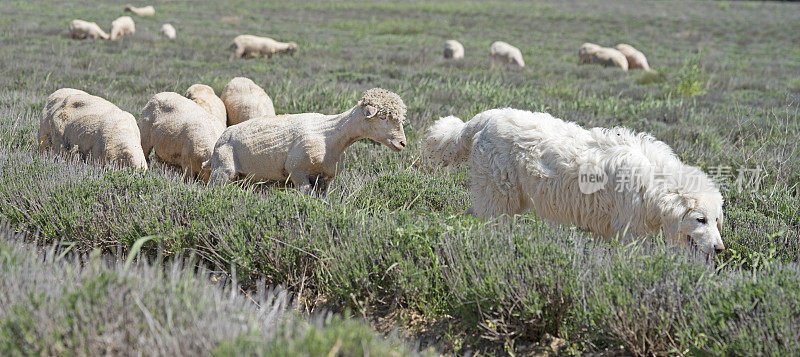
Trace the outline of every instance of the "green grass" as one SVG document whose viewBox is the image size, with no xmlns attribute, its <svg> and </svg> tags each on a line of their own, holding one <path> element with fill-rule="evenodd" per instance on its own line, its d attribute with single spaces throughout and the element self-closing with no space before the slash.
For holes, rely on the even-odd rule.
<svg viewBox="0 0 800 357">
<path fill-rule="evenodd" d="M 142 247 L 148 257 L 194 255 L 218 275 L 234 277 L 247 292 L 262 284 L 283 286 L 297 294 L 305 309 L 327 308 L 339 313 L 349 310 L 374 322 L 383 332 L 391 327 L 445 352 L 524 353 L 547 333 L 567 339 L 571 352 L 625 350 L 631 353 L 796 354 L 800 316 L 796 265 L 800 258 L 800 110 L 800 53 L 791 34 L 798 31 L 797 5 L 780 3 L 646 2 L 563 4 L 556 2 L 303 2 L 281 3 L 241 0 L 234 2 L 158 2 L 154 18 L 136 18 L 136 37 L 117 42 L 73 41 L 66 36 L 67 22 L 77 17 L 105 26 L 122 13 L 120 4 L 86 1 L 59 6 L 48 2 L 3 1 L 0 7 L 0 218 L 19 232 L 37 233 L 42 242 L 70 241 L 83 253 L 99 247 L 109 254 L 125 254 L 141 236 L 155 236 Z M 724 243 L 732 249 L 718 261 L 718 269 L 706 266 L 652 237 L 643 243 L 596 241 L 586 234 L 523 215 L 510 224 L 479 220 L 462 213 L 469 205 L 466 168 L 444 169 L 424 167 L 417 143 L 424 129 L 437 118 L 452 114 L 467 119 L 483 110 L 506 106 L 541 111 L 588 126 L 626 126 L 650 132 L 673 147 L 682 160 L 707 170 L 721 164 L 735 169 L 723 183 L 734 186 L 738 168 L 760 168 L 765 172 L 756 191 L 725 190 Z M 326 197 L 304 197 L 289 189 L 235 185 L 216 188 L 182 180 L 177 174 L 156 166 L 146 173 L 102 168 L 34 150 L 39 117 L 46 95 L 61 87 L 76 87 L 104 97 L 137 116 L 151 96 L 164 90 L 182 93 L 192 83 L 206 83 L 219 92 L 232 77 L 249 76 L 271 95 L 278 113 L 314 112 L 335 113 L 351 107 L 365 89 L 379 86 L 399 93 L 408 106 L 408 149 L 398 154 L 365 140 L 347 150 L 343 169 Z M 588 41 L 610 46 L 625 41 L 645 52 L 656 74 L 577 65 L 577 46 Z M 262 59 L 228 61 L 230 40 L 245 32 L 299 43 L 298 54 Z M 524 69 L 489 69 L 488 45 L 498 39 L 519 46 L 529 66 Z M 344 319 L 340 326 L 307 339 L 343 337 L 342 351 L 351 351 L 346 342 L 367 332 Z M 456 62 L 441 60 L 443 42 L 455 37 L 466 47 L 466 59 Z M 219 354 L 261 346 L 245 334 L 217 345 Z M 301 339 L 283 344 L 277 354 L 317 354 Z M 176 41 L 161 40 L 157 28 L 168 21 L 179 31 Z M 24 329 L 32 320 L 21 313 L 12 324 Z"/>
</svg>

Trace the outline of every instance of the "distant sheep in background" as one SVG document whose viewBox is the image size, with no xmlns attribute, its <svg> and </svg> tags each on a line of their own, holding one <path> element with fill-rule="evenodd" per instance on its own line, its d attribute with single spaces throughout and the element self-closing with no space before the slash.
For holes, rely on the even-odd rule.
<svg viewBox="0 0 800 357">
<path fill-rule="evenodd" d="M 628 71 L 629 65 L 625 55 L 617 49 L 604 47 L 591 43 L 583 43 L 578 51 L 579 64 L 599 64 L 608 67 L 614 66 L 618 67 L 624 71 Z"/>
<path fill-rule="evenodd" d="M 271 38 L 248 35 L 238 35 L 230 46 L 234 51 L 230 59 L 248 57 L 248 56 L 269 58 L 273 55 L 279 53 L 285 53 L 294 54 L 298 48 L 297 44 L 293 42 L 286 43 L 277 41 Z"/>
<path fill-rule="evenodd" d="M 633 47 L 627 44 L 619 44 L 615 47 L 619 51 L 626 57 L 628 64 L 628 69 L 642 69 L 649 72 L 652 71 L 644 54 Z"/>
<path fill-rule="evenodd" d="M 216 143 L 213 156 L 203 167 L 203 177 L 217 184 L 228 182 L 238 177 L 248 177 L 257 181 L 272 181 L 283 182 L 290 180 L 298 190 L 308 194 L 317 183 L 320 191 L 325 192 L 331 181 L 342 168 L 341 158 L 345 149 L 359 139 L 369 138 L 385 145 L 395 151 L 400 151 L 407 145 L 403 128 L 406 112 L 406 106 L 397 94 L 377 87 L 364 92 L 362 99 L 353 107 L 343 113 L 335 115 L 325 115 L 314 113 L 283 115 L 279 118 L 265 117 L 255 118 L 238 125 L 228 127 Z"/>
<path fill-rule="evenodd" d="M 602 47 L 596 44 L 587 42 L 587 43 L 582 44 L 578 51 L 579 60 L 579 64 L 588 64 L 592 62 L 592 55 L 598 50 L 602 48 Z"/>
<path fill-rule="evenodd" d="M 213 152 L 214 145 L 225 128 L 218 119 L 191 100 L 173 92 L 163 92 L 155 95 L 146 105 L 142 111 L 141 144 L 145 157 L 149 159 L 150 152 L 154 149 L 156 157 L 165 163 L 180 166 L 188 176 L 194 177 L 199 173 L 203 162 L 207 160 Z"/>
<path fill-rule="evenodd" d="M 464 58 L 464 48 L 462 44 L 455 40 L 448 40 L 445 42 L 444 55 L 444 59 L 453 59 L 455 60 Z"/>
<path fill-rule="evenodd" d="M 275 117 L 275 111 L 272 100 L 263 89 L 248 78 L 242 77 L 235 77 L 224 88 L 220 97 L 225 106 L 227 112 L 228 126 L 235 125 L 256 117 L 268 116 Z"/>
<path fill-rule="evenodd" d="M 95 39 L 99 38 L 104 39 L 109 39 L 109 35 L 104 31 L 94 22 L 90 22 L 76 19 L 71 21 L 69 25 L 70 37 L 74 39 L 86 39 L 88 38 Z"/>
<path fill-rule="evenodd" d="M 490 56 L 493 64 L 498 63 L 510 65 L 515 65 L 521 67 L 526 67 L 520 49 L 502 41 L 496 41 L 490 45 Z"/>
<path fill-rule="evenodd" d="M 110 40 L 116 40 L 124 36 L 131 35 L 131 36 L 135 34 L 135 24 L 132 18 L 128 16 L 122 16 L 113 21 L 112 24 L 110 36 Z"/>
<path fill-rule="evenodd" d="M 696 167 L 683 164 L 668 145 L 644 133 L 635 134 L 626 128 L 594 128 L 587 130 L 571 122 L 566 122 L 547 114 L 504 108 L 482 112 L 466 123 L 455 117 L 448 117 L 438 120 L 428 129 L 424 139 L 424 149 L 431 163 L 457 163 L 468 161 L 470 168 L 470 189 L 473 200 L 472 212 L 480 217 L 511 215 L 532 211 L 544 218 L 561 224 L 575 225 L 606 239 L 620 234 L 643 236 L 662 229 L 667 239 L 678 244 L 684 244 L 710 255 L 725 249 L 720 234 L 723 222 L 722 196 L 712 180 Z"/>
<path fill-rule="evenodd" d="M 42 151 L 48 149 L 58 152 L 64 152 L 97 161 L 102 164 L 111 164 L 146 169 L 147 165 L 140 143 L 140 133 L 134 117 L 106 100 L 79 90 L 70 88 L 62 88 L 48 96 L 40 121 L 38 136 L 38 149 Z"/>
<path fill-rule="evenodd" d="M 171 24 L 167 23 L 166 23 L 161 26 L 160 31 L 161 34 L 169 39 L 175 39 L 176 37 L 176 30 Z"/>
<path fill-rule="evenodd" d="M 225 106 L 221 99 L 217 97 L 213 89 L 209 86 L 202 84 L 194 84 L 187 89 L 184 96 L 198 104 L 202 108 L 216 117 L 224 128 L 227 126 L 227 114 Z"/>
<path fill-rule="evenodd" d="M 135 7 L 129 4 L 128 3 L 125 7 L 124 11 L 129 12 L 131 12 L 138 16 L 144 17 L 149 16 L 154 16 L 155 14 L 155 10 L 153 6 Z"/>
</svg>

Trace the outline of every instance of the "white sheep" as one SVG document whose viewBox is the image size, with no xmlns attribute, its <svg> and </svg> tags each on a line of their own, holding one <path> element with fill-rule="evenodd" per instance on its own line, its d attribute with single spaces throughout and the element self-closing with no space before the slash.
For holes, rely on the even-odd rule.
<svg viewBox="0 0 800 357">
<path fill-rule="evenodd" d="M 587 64 L 592 62 L 592 55 L 602 47 L 596 44 L 587 42 L 582 44 L 578 51 L 579 60 L 579 64 Z"/>
<path fill-rule="evenodd" d="M 444 58 L 449 59 L 453 59 L 455 60 L 464 58 L 464 49 L 463 45 L 459 42 L 455 40 L 447 40 L 445 43 L 444 54 Z"/>
<path fill-rule="evenodd" d="M 225 128 L 218 119 L 191 100 L 173 92 L 163 92 L 155 95 L 146 105 L 142 111 L 141 136 L 141 145 L 147 159 L 153 149 L 157 158 L 166 163 L 180 166 L 188 176 L 195 176 L 199 173 L 203 162 L 208 160 L 212 153 L 216 142 Z"/>
<path fill-rule="evenodd" d="M 99 38 L 104 39 L 108 39 L 109 35 L 104 31 L 94 22 L 90 22 L 82 20 L 76 19 L 71 21 L 69 25 L 70 37 L 74 39 L 83 39 L 90 38 L 95 39 Z"/>
<path fill-rule="evenodd" d="M 407 107 L 397 94 L 376 87 L 365 92 L 362 98 L 354 107 L 339 115 L 324 115 L 316 113 L 285 115 L 279 118 L 264 117 L 252 119 L 239 125 L 228 127 L 217 142 L 211 159 L 203 165 L 204 177 L 210 176 L 210 183 L 224 183 L 241 176 L 260 181 L 292 182 L 301 192 L 310 193 L 314 185 L 323 193 L 342 166 L 340 160 L 345 149 L 359 139 L 368 138 L 379 142 L 396 151 L 402 150 L 407 144 L 403 126 Z"/>
<path fill-rule="evenodd" d="M 248 78 L 242 77 L 234 77 L 224 88 L 220 97 L 226 108 L 228 120 L 228 125 L 235 125 L 255 117 L 269 116 L 274 117 L 275 111 L 272 100 L 263 89 Z"/>
<path fill-rule="evenodd" d="M 642 69 L 646 71 L 651 72 L 646 56 L 635 48 L 625 43 L 616 45 L 616 49 L 622 53 L 626 57 L 628 64 L 628 69 Z"/>
<path fill-rule="evenodd" d="M 160 31 L 161 34 L 169 39 L 175 39 L 176 37 L 176 30 L 173 25 L 169 24 L 170 23 L 166 23 L 161 26 Z"/>
<path fill-rule="evenodd" d="M 121 16 L 112 22 L 110 37 L 111 40 L 116 40 L 124 36 L 131 35 L 131 36 L 135 34 L 135 24 L 132 18 L 128 16 Z"/>
<path fill-rule="evenodd" d="M 268 58 L 277 53 L 285 53 L 294 54 L 298 47 L 295 42 L 280 42 L 268 37 L 262 37 L 250 35 L 239 35 L 234 40 L 230 47 L 234 52 L 231 57 L 231 59 L 251 56 L 258 57 L 262 56 Z"/>
<path fill-rule="evenodd" d="M 467 160 L 470 166 L 470 189 L 473 200 L 472 212 L 481 217 L 511 215 L 531 211 L 546 219 L 562 224 L 573 225 L 607 238 L 620 234 L 644 236 L 661 228 L 668 239 L 711 254 L 725 249 L 720 234 L 723 222 L 722 197 L 712 180 L 696 167 L 683 164 L 666 144 L 645 133 L 636 134 L 625 128 L 594 128 L 587 130 L 574 123 L 562 121 L 547 114 L 504 108 L 482 112 L 466 123 L 455 117 L 442 118 L 429 128 L 423 141 L 431 163 L 458 163 Z"/>
<path fill-rule="evenodd" d="M 498 63 L 511 65 L 515 65 L 521 67 L 526 67 L 520 49 L 502 41 L 496 41 L 491 44 L 490 49 L 490 57 L 493 64 Z"/>
<path fill-rule="evenodd" d="M 221 99 L 217 97 L 213 89 L 209 86 L 202 84 L 194 84 L 189 87 L 185 93 L 185 97 L 193 101 L 199 105 L 205 110 L 217 118 L 223 127 L 227 127 L 227 112 L 224 104 Z"/>
<path fill-rule="evenodd" d="M 147 165 L 140 143 L 140 133 L 134 117 L 106 100 L 79 90 L 70 88 L 62 88 L 49 95 L 42 113 L 38 135 L 38 149 L 41 151 L 49 149 L 58 152 L 63 152 L 91 159 L 103 164 L 111 164 L 146 169 Z"/>
<path fill-rule="evenodd" d="M 128 3 L 125 7 L 124 11 L 129 12 L 131 12 L 138 16 L 144 17 L 149 16 L 154 16 L 155 14 L 155 10 L 153 6 L 135 7 L 129 4 Z"/>
</svg>

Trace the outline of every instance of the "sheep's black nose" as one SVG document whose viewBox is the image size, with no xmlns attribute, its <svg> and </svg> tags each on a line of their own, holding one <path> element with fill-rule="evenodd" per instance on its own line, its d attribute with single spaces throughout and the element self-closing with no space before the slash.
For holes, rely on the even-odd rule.
<svg viewBox="0 0 800 357">
<path fill-rule="evenodd" d="M 721 244 L 716 244 L 714 247 L 716 253 L 718 253 L 718 254 L 722 252 L 726 249 L 724 245 L 725 244 L 719 243 Z"/>
<path fill-rule="evenodd" d="M 401 147 L 405 147 L 406 145 L 406 141 L 402 140 L 399 143 L 399 144 Z"/>
</svg>

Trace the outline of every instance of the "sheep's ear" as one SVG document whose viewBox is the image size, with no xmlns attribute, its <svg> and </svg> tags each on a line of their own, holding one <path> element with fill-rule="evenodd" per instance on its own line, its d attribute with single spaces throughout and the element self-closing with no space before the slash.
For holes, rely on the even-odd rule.
<svg viewBox="0 0 800 357">
<path fill-rule="evenodd" d="M 378 109 L 370 105 L 365 105 L 363 109 L 363 112 L 366 118 L 370 118 L 374 117 L 377 113 Z"/>
</svg>

